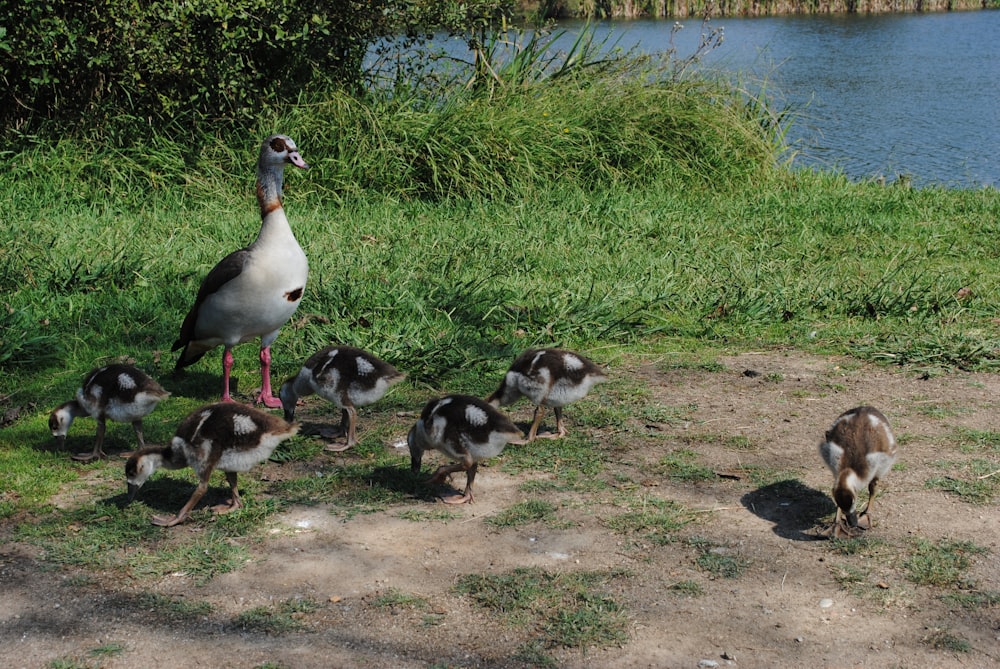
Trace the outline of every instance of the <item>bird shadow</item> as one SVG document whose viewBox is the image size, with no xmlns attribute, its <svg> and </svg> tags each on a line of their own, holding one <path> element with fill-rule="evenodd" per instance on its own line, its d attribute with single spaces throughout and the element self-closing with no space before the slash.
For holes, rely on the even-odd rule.
<svg viewBox="0 0 1000 669">
<path fill-rule="evenodd" d="M 167 514 L 175 514 L 188 502 L 198 483 L 168 476 L 160 476 L 146 482 L 137 493 L 131 504 L 144 506 L 155 512 L 161 512 Z M 210 485 L 205 494 L 199 501 L 194 510 L 200 510 L 226 501 L 230 496 L 228 487 L 223 480 L 219 485 Z M 104 498 L 104 503 L 123 509 L 130 504 L 123 477 L 121 493 Z"/>
<path fill-rule="evenodd" d="M 210 402 L 218 401 L 222 391 L 222 379 L 220 374 L 204 371 L 186 369 L 173 372 L 162 379 L 162 386 L 174 395 Z M 230 380 L 230 390 L 235 395 L 239 394 L 240 390 L 239 378 L 234 375 Z"/>
<path fill-rule="evenodd" d="M 816 531 L 823 517 L 835 512 L 836 506 L 830 497 L 824 493 L 803 484 L 794 478 L 770 484 L 747 493 L 740 498 L 743 506 L 759 517 L 773 523 L 772 532 L 783 538 L 798 541 L 810 541 L 823 538 Z"/>
<path fill-rule="evenodd" d="M 431 503 L 440 501 L 441 496 L 445 494 L 461 494 L 462 490 L 453 487 L 450 482 L 440 483 L 429 482 L 434 470 L 423 469 L 415 474 L 410 471 L 409 467 L 377 467 L 364 478 L 372 484 L 379 486 L 385 490 L 409 498 Z M 464 484 L 464 473 L 458 473 L 460 479 Z"/>
</svg>

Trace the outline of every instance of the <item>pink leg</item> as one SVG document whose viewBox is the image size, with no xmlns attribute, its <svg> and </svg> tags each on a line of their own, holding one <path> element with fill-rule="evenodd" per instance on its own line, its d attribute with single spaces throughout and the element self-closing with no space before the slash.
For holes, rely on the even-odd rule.
<svg viewBox="0 0 1000 669">
<path fill-rule="evenodd" d="M 282 405 L 280 398 L 274 396 L 272 390 L 270 380 L 270 370 L 271 356 L 269 347 L 265 347 L 260 350 L 261 373 L 262 381 L 261 391 L 257 398 L 257 402 L 263 404 L 269 408 L 280 408 Z"/>
<path fill-rule="evenodd" d="M 233 363 L 233 356 L 229 347 L 224 347 L 222 360 L 223 368 L 223 391 L 221 399 L 222 402 L 233 402 L 233 401 L 230 395 L 230 374 Z"/>
<path fill-rule="evenodd" d="M 474 502 L 474 497 L 472 491 L 472 486 L 477 472 L 478 464 L 473 464 L 467 471 L 467 480 L 464 494 L 460 495 L 441 496 L 442 501 L 447 504 L 462 504 Z"/>
</svg>

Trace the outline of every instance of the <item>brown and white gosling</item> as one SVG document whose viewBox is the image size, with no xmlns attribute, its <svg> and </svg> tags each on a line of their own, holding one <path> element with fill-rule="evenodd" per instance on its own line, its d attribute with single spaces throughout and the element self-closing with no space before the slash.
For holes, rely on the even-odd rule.
<svg viewBox="0 0 1000 669">
<path fill-rule="evenodd" d="M 443 483 L 452 472 L 466 471 L 466 486 L 463 494 L 441 497 L 445 503 L 458 504 L 474 502 L 473 486 L 479 462 L 499 455 L 508 443 L 523 443 L 522 434 L 507 416 L 479 398 L 463 395 L 449 395 L 428 402 L 414 426 L 410 429 L 407 439 L 411 457 L 411 471 L 415 474 L 420 471 L 423 452 L 436 449 L 457 461 L 451 464 L 440 466 L 428 481 L 434 483 Z"/>
<path fill-rule="evenodd" d="M 97 421 L 96 439 L 92 453 L 70 456 L 75 460 L 86 462 L 105 457 L 102 447 L 106 431 L 106 420 L 132 424 L 140 448 L 145 447 L 142 425 L 142 419 L 151 413 L 159 403 L 170 395 L 156 381 L 134 366 L 125 364 L 113 364 L 91 370 L 84 379 L 73 400 L 63 403 L 51 412 L 49 419 L 49 427 L 60 450 L 64 448 L 67 434 L 75 418 L 89 416 Z"/>
<path fill-rule="evenodd" d="M 313 354 L 305 363 L 296 376 L 290 378 L 281 386 L 279 394 L 287 422 L 294 419 L 297 400 L 301 397 L 316 394 L 340 407 L 342 411 L 340 431 L 336 433 L 324 433 L 325 438 L 346 435 L 346 443 L 327 446 L 326 451 L 344 451 L 358 443 L 356 434 L 357 408 L 375 403 L 382 398 L 390 387 L 402 380 L 405 376 L 392 365 L 361 349 L 349 346 L 329 346 Z"/>
<path fill-rule="evenodd" d="M 897 459 L 897 446 L 887 418 L 878 410 L 870 406 L 860 406 L 845 412 L 836 419 L 819 445 L 820 454 L 836 478 L 832 493 L 837 506 L 837 516 L 829 534 L 835 537 L 857 537 L 858 531 L 870 528 L 874 500 L 876 496 L 878 481 L 886 476 Z M 856 495 L 866 485 L 869 496 L 865 509 L 860 515 L 855 512 Z"/>
<path fill-rule="evenodd" d="M 524 395 L 535 405 L 534 417 L 527 438 L 529 442 L 537 438 L 561 438 L 567 434 L 562 415 L 562 407 L 585 397 L 593 386 L 607 380 L 605 372 L 597 365 L 582 355 L 571 351 L 551 348 L 538 350 L 530 349 L 525 351 L 514 360 L 497 390 L 485 400 L 494 407 L 511 405 Z M 556 432 L 539 435 L 538 431 L 546 406 L 552 407 L 556 418 Z"/>
<path fill-rule="evenodd" d="M 231 490 L 231 498 L 224 504 L 213 507 L 215 513 L 227 513 L 242 506 L 237 487 L 237 473 L 248 471 L 255 465 L 267 459 L 279 444 L 297 433 L 299 426 L 252 407 L 233 403 L 217 403 L 197 409 L 182 421 L 169 445 L 148 447 L 132 455 L 126 463 L 125 471 L 128 487 L 128 502 L 133 501 L 139 489 L 158 468 L 177 469 L 191 466 L 200 481 L 188 501 L 174 517 L 153 515 L 152 524 L 168 527 L 182 523 L 207 490 L 211 474 L 216 470 L 224 471 Z"/>
</svg>

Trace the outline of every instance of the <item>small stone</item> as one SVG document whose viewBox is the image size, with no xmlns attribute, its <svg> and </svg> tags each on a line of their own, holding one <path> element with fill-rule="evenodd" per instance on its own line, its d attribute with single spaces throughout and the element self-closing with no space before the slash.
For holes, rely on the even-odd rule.
<svg viewBox="0 0 1000 669">
<path fill-rule="evenodd" d="M 820 608 L 824 608 L 824 609 L 832 607 L 834 603 L 832 599 L 828 598 L 825 598 L 820 600 L 819 604 Z"/>
<path fill-rule="evenodd" d="M 719 667 L 719 663 L 716 661 L 707 659 L 699 660 L 698 667 L 701 669 L 713 669 Z"/>
<path fill-rule="evenodd" d="M 795 637 L 795 639 L 794 639 L 796 643 L 802 643 L 804 640 L 804 638 L 800 636 L 799 637 Z"/>
<path fill-rule="evenodd" d="M 735 657 L 732 653 L 726 652 L 721 653 L 721 658 L 728 661 L 735 661 Z"/>
</svg>

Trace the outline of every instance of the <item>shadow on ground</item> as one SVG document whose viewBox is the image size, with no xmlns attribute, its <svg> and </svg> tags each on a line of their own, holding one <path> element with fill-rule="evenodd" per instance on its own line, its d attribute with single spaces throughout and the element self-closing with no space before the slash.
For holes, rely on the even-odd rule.
<svg viewBox="0 0 1000 669">
<path fill-rule="evenodd" d="M 809 487 L 794 479 L 790 479 L 767 485 L 743 495 L 741 502 L 747 509 L 759 517 L 773 523 L 772 531 L 782 538 L 799 541 L 810 541 L 818 539 L 816 531 L 821 519 L 835 512 L 836 508 L 834 502 L 827 494 Z"/>
</svg>

